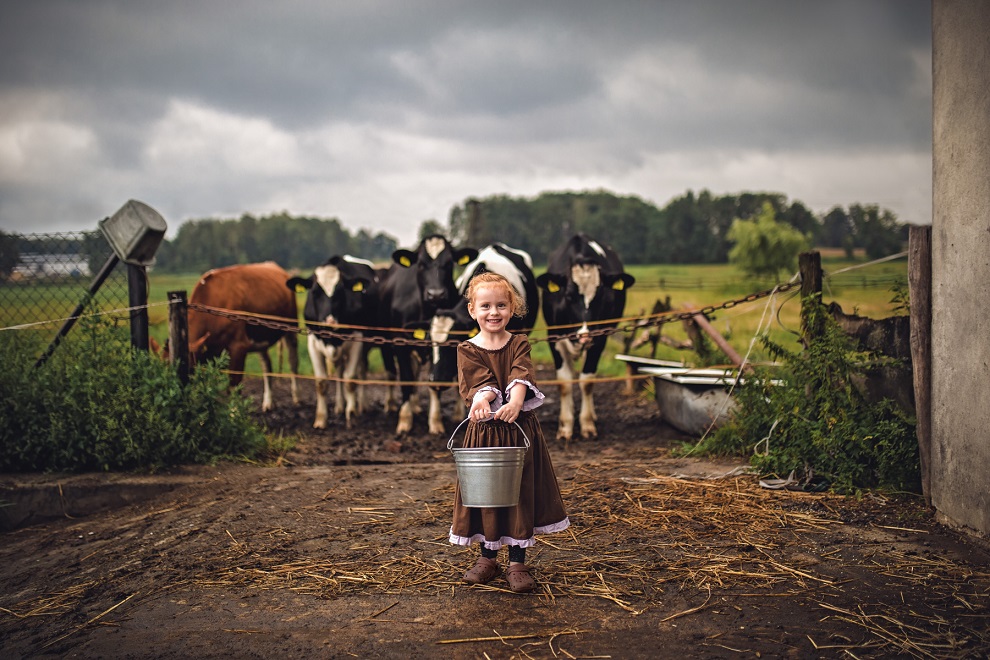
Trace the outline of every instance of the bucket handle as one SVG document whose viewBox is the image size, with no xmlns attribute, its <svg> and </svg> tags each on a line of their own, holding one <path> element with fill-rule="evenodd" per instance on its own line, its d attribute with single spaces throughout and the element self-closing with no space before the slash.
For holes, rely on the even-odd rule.
<svg viewBox="0 0 990 660">
<path fill-rule="evenodd" d="M 447 450 L 452 450 L 454 439 L 461 426 L 470 421 L 470 416 L 461 421 L 454 430 L 449 439 L 447 445 Z M 525 432 L 519 424 L 514 421 L 514 423 L 522 434 L 526 449 L 530 449 L 530 442 Z"/>
</svg>

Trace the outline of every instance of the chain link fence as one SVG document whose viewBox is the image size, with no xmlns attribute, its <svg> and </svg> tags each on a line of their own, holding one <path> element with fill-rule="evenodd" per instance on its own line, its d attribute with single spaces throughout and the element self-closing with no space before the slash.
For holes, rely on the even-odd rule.
<svg viewBox="0 0 990 660">
<path fill-rule="evenodd" d="M 30 330 L 41 333 L 46 342 L 54 340 L 61 327 L 80 303 L 90 300 L 91 306 L 86 310 L 104 312 L 128 308 L 128 275 L 126 265 L 118 262 L 100 287 L 90 296 L 89 289 L 94 279 L 115 253 L 101 231 L 36 234 L 11 234 L 0 232 L 0 331 Z M 122 322 L 129 322 L 129 312 L 120 311 Z"/>
</svg>

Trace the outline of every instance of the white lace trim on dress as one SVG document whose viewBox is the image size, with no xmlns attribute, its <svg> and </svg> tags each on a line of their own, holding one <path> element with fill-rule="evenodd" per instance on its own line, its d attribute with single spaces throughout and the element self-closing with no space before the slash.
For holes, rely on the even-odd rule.
<svg viewBox="0 0 990 660">
<path fill-rule="evenodd" d="M 476 534 L 469 537 L 465 537 L 454 534 L 452 528 L 449 533 L 449 542 L 455 545 L 468 546 L 476 542 L 483 543 L 485 547 L 491 550 L 497 550 L 504 546 L 516 546 L 527 548 L 535 545 L 535 535 L 540 534 L 547 534 L 562 531 L 569 527 L 569 518 L 565 519 L 559 522 L 534 528 L 534 536 L 527 539 L 516 539 L 505 535 L 496 541 L 488 541 L 483 534 Z"/>
<path fill-rule="evenodd" d="M 537 387 L 527 380 L 519 379 L 515 379 L 509 383 L 506 389 L 506 401 L 510 398 L 511 391 L 515 384 L 522 383 L 527 386 L 530 391 L 534 394 L 534 397 L 524 401 L 521 410 L 525 412 L 540 407 L 544 402 L 544 395 Z"/>
<path fill-rule="evenodd" d="M 474 396 L 476 396 L 481 393 L 488 391 L 495 393 L 496 397 L 493 401 L 490 402 L 490 409 L 493 413 L 503 405 L 503 393 L 493 386 L 486 386 L 479 389 Z"/>
</svg>

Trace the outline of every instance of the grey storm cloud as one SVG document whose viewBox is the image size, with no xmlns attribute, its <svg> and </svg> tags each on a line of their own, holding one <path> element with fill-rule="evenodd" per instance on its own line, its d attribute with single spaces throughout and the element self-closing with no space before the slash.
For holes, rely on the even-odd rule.
<svg viewBox="0 0 990 660">
<path fill-rule="evenodd" d="M 928 222 L 931 136 L 930 6 L 928 0 L 793 2 L 782 0 L 675 1 L 421 2 L 157 2 L 16 0 L 0 7 L 0 174 L 0 228 L 27 232 L 89 227 L 131 197 L 144 198 L 175 224 L 189 218 L 279 211 L 339 218 L 347 227 L 383 230 L 408 241 L 421 220 L 439 218 L 470 195 L 529 195 L 561 188 L 605 188 L 662 203 L 692 187 L 720 193 L 771 188 L 816 207 L 859 202 L 886 205 L 908 220 Z"/>
</svg>

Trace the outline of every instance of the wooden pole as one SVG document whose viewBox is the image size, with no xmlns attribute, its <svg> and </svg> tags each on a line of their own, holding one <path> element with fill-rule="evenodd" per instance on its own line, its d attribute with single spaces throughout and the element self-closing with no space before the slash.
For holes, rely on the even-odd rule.
<svg viewBox="0 0 990 660">
<path fill-rule="evenodd" d="M 931 226 L 910 226 L 909 231 L 909 259 L 908 264 L 910 307 L 910 338 L 918 440 L 922 491 L 927 505 L 931 507 L 930 476 L 931 442 L 931 349 L 932 297 Z"/>
<path fill-rule="evenodd" d="M 693 315 L 694 322 L 711 337 L 718 347 L 734 365 L 738 367 L 742 365 L 743 359 L 725 339 L 711 324 L 705 315 L 699 312 Z"/>
<path fill-rule="evenodd" d="M 138 349 L 147 351 L 149 347 L 149 316 L 147 307 L 148 303 L 148 280 L 145 266 L 127 263 L 130 316 L 130 329 L 132 345 Z"/>
<path fill-rule="evenodd" d="M 178 363 L 178 374 L 182 385 L 188 384 L 189 374 L 188 312 L 187 295 L 185 291 L 172 291 L 167 293 L 169 302 L 169 342 L 170 348 L 169 357 L 173 364 Z"/>
<path fill-rule="evenodd" d="M 820 297 L 822 290 L 823 275 L 821 268 L 821 257 L 819 252 L 814 251 L 800 253 L 799 258 L 799 270 L 801 278 L 801 297 L 803 301 L 811 296 L 818 294 L 818 304 L 821 304 Z M 816 337 L 822 333 L 822 327 L 812 327 L 807 316 L 802 313 L 802 324 L 803 336 L 806 347 Z"/>
<path fill-rule="evenodd" d="M 83 312 L 86 306 L 112 272 L 120 260 L 114 252 L 109 257 L 90 285 L 83 298 L 66 320 L 45 352 L 35 364 L 35 369 L 44 364 L 74 325 L 76 321 Z"/>
</svg>

